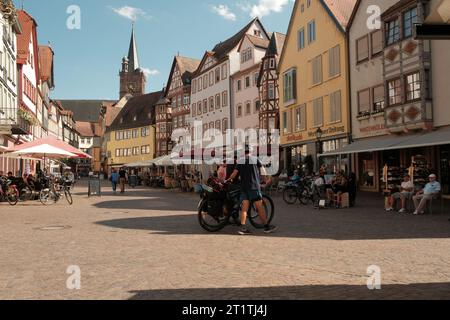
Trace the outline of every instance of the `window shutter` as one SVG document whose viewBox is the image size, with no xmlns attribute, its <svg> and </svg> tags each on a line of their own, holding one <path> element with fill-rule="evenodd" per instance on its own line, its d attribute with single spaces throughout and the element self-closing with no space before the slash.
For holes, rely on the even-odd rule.
<svg viewBox="0 0 450 320">
<path fill-rule="evenodd" d="M 292 87 L 293 99 L 297 99 L 297 83 L 296 70 L 295 68 L 292 72 Z"/>
</svg>

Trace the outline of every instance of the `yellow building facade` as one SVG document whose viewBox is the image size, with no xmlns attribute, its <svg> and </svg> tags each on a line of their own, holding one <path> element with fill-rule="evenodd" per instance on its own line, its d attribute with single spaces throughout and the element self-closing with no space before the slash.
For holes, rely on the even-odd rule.
<svg viewBox="0 0 450 320">
<path fill-rule="evenodd" d="M 130 97 L 107 131 L 107 162 L 109 168 L 119 166 L 156 159 L 156 137 L 155 108 L 157 103 L 163 95 L 163 91 L 159 91 L 135 97 Z"/>
<path fill-rule="evenodd" d="M 298 168 L 305 156 L 312 155 L 316 162 L 319 154 L 340 148 L 349 142 L 350 130 L 349 82 L 348 61 L 348 49 L 346 35 L 346 27 L 356 2 L 355 0 L 341 0 L 337 6 L 336 1 L 326 0 L 296 0 L 279 66 L 280 84 L 280 110 L 281 144 L 284 150 L 284 161 L 285 168 Z M 347 165 L 345 159 L 339 158 L 321 158 L 321 163 L 327 165 L 329 171 L 335 171 L 343 168 Z"/>
<path fill-rule="evenodd" d="M 108 166 L 110 167 L 152 160 L 155 158 L 156 150 L 155 146 L 156 140 L 156 129 L 155 125 L 141 127 L 122 130 L 113 130 L 108 133 L 107 151 L 108 155 Z"/>
</svg>

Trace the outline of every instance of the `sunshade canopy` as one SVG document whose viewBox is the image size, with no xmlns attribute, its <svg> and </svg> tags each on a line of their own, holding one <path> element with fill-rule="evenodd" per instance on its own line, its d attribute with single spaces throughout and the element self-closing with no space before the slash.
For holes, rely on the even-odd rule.
<svg viewBox="0 0 450 320">
<path fill-rule="evenodd" d="M 439 130 L 431 132 L 413 135 L 395 136 L 393 135 L 375 138 L 366 139 L 362 139 L 344 147 L 338 150 L 322 154 L 321 157 L 360 153 L 369 152 L 373 152 L 385 150 L 403 149 L 423 147 L 443 145 L 450 144 L 450 132 L 449 128 L 444 130 Z"/>
<path fill-rule="evenodd" d="M 24 144 L 15 146 L 12 152 L 21 151 L 32 147 L 44 145 L 49 145 L 55 148 L 63 150 L 68 153 L 72 154 L 71 158 L 92 158 L 91 156 L 76 148 L 70 145 L 63 141 L 59 140 L 54 137 L 48 137 L 29 142 Z"/>
<path fill-rule="evenodd" d="M 36 158 L 41 157 L 60 159 L 61 158 L 73 158 L 77 157 L 76 155 L 67 151 L 48 144 L 43 144 L 34 146 L 13 152 L 12 155 L 25 155 Z"/>
</svg>

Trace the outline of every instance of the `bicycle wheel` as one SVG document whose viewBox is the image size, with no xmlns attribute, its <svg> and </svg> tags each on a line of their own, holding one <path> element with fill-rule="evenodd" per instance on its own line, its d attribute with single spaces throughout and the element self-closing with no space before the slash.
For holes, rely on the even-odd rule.
<svg viewBox="0 0 450 320">
<path fill-rule="evenodd" d="M 53 204 L 57 202 L 57 198 L 55 194 L 52 190 L 48 189 L 42 189 L 39 195 L 39 199 L 42 204 L 44 205 L 48 205 Z"/>
<path fill-rule="evenodd" d="M 64 194 L 66 199 L 70 206 L 71 205 L 73 204 L 73 200 L 72 195 L 70 191 L 70 189 L 66 188 L 64 190 Z"/>
<path fill-rule="evenodd" d="M 205 230 L 209 232 L 217 232 L 221 230 L 227 226 L 229 222 L 229 216 L 217 217 L 215 217 L 204 211 L 207 207 L 208 205 L 207 200 L 203 200 L 200 204 L 199 206 L 198 213 L 198 219 L 201 227 Z"/>
<path fill-rule="evenodd" d="M 27 186 L 23 188 L 20 193 L 20 200 L 23 201 L 28 201 L 32 200 L 34 193 L 32 189 L 28 186 Z"/>
<path fill-rule="evenodd" d="M 310 200 L 311 202 L 312 196 L 308 188 L 304 188 L 304 189 L 300 191 L 299 198 L 300 203 L 303 205 L 307 205 Z"/>
<path fill-rule="evenodd" d="M 269 224 L 271 223 L 274 217 L 275 209 L 273 200 L 268 196 L 267 195 L 263 195 L 263 204 L 265 211 L 266 219 Z M 258 229 L 263 229 L 265 226 L 260 217 L 258 213 L 254 204 L 253 203 L 250 207 L 248 215 L 249 220 L 253 227 L 257 228 Z"/>
<path fill-rule="evenodd" d="M 294 188 L 288 188 L 284 190 L 283 195 L 283 199 L 287 204 L 291 205 L 295 204 L 298 198 L 298 194 L 296 189 Z"/>
<path fill-rule="evenodd" d="M 6 198 L 8 202 L 11 206 L 15 206 L 18 203 L 19 197 L 16 190 L 12 188 L 7 189 Z"/>
</svg>

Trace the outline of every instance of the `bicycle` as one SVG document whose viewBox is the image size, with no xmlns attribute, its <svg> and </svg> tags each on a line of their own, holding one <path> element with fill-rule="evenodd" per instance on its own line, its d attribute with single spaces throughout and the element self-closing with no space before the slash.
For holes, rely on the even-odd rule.
<svg viewBox="0 0 450 320">
<path fill-rule="evenodd" d="M 240 213 L 241 205 L 239 200 L 241 192 L 241 187 L 232 185 L 222 185 L 216 190 L 210 186 L 202 184 L 203 185 L 196 185 L 196 190 L 200 195 L 200 200 L 198 206 L 198 219 L 201 227 L 208 232 L 217 232 L 229 225 L 240 225 Z M 263 229 L 265 225 L 261 220 L 253 202 L 248 213 L 248 218 L 251 224 L 257 229 Z M 274 217 L 274 201 L 268 196 L 263 193 L 263 204 L 265 209 L 267 221 L 270 225 Z"/>
<path fill-rule="evenodd" d="M 48 186 L 40 191 L 39 198 L 40 202 L 44 205 L 48 205 L 50 201 L 54 203 L 53 204 L 57 203 L 61 198 L 63 194 L 67 202 L 71 205 L 73 204 L 73 200 L 72 195 L 70 189 L 72 184 L 69 180 L 65 179 L 59 180 L 53 180 L 49 182 Z"/>
<path fill-rule="evenodd" d="M 299 201 L 302 205 L 307 205 L 309 200 L 311 199 L 310 181 L 305 178 L 296 182 L 292 181 L 286 184 L 285 188 L 283 192 L 283 199 L 287 204 L 292 205 Z"/>
<path fill-rule="evenodd" d="M 17 189 L 16 185 L 12 184 L 11 180 L 0 179 L 0 198 L 1 202 L 6 200 L 11 206 L 15 206 L 18 203 L 19 199 L 19 193 Z"/>
</svg>

